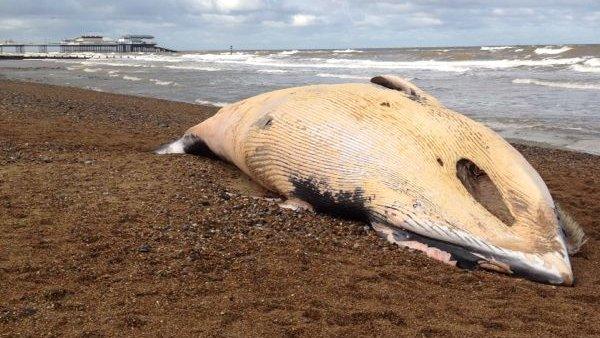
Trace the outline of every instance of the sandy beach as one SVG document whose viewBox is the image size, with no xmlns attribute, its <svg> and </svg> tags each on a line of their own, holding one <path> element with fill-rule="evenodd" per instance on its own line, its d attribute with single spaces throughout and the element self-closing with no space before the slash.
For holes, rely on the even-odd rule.
<svg viewBox="0 0 600 338">
<path fill-rule="evenodd" d="M 600 335 L 600 156 L 520 145 L 516 146 L 545 179 L 555 199 L 580 222 L 590 240 L 571 261 L 577 281 L 574 287 L 548 286 L 485 271 L 468 272 L 438 263 L 418 253 L 396 247 L 380 239 L 366 224 L 336 219 L 326 215 L 281 210 L 275 201 L 256 189 L 235 167 L 217 160 L 186 155 L 157 157 L 150 150 L 181 135 L 187 128 L 214 114 L 218 108 L 163 100 L 104 93 L 68 87 L 0 80 L 0 335 L 109 336 L 129 334 L 151 336 L 193 335 L 236 336 L 249 335 L 322 336 L 406 335 L 429 336 L 487 335 L 496 336 Z"/>
</svg>

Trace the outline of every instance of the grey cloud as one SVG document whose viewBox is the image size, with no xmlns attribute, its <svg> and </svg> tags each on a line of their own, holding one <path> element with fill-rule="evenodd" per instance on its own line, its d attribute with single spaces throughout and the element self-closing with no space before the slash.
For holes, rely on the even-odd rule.
<svg viewBox="0 0 600 338">
<path fill-rule="evenodd" d="M 155 35 L 168 46 L 180 49 L 203 49 L 226 48 L 231 44 L 241 48 L 320 48 L 492 44 L 537 43 L 597 43 L 597 33 L 600 29 L 600 2 L 580 0 L 504 0 L 456 0 L 452 1 L 432 0 L 397 1 L 331 0 L 154 0 L 138 1 L 116 0 L 0 0 L 0 40 L 9 38 L 32 41 L 59 39 L 87 32 L 94 32 L 114 36 L 124 33 L 147 33 Z"/>
</svg>

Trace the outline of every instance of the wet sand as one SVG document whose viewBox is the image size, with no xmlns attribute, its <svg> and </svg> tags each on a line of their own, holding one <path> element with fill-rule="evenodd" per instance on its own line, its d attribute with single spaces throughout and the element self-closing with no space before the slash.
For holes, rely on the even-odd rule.
<svg viewBox="0 0 600 338">
<path fill-rule="evenodd" d="M 152 99 L 102 93 L 79 89 L 1 80 L 0 85 L 0 334 L 92 336 L 134 335 L 216 335 L 221 336 L 266 335 L 309 336 L 320 335 L 447 336 L 487 334 L 495 336 L 600 335 L 600 156 L 525 146 L 517 146 L 546 181 L 554 197 L 582 224 L 591 239 L 572 260 L 577 282 L 576 287 L 553 287 L 484 271 L 466 272 L 431 260 L 417 253 L 385 243 L 363 224 L 321 215 L 280 210 L 275 201 L 259 197 L 236 168 L 215 160 L 187 155 L 157 156 L 149 152 L 162 143 L 180 136 L 184 130 L 213 114 L 217 108 Z"/>
</svg>

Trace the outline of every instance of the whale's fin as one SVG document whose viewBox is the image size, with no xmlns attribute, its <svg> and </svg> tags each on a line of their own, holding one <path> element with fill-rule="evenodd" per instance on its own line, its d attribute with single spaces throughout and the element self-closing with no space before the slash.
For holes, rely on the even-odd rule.
<svg viewBox="0 0 600 338">
<path fill-rule="evenodd" d="M 218 157 L 210 150 L 210 149 L 203 140 L 199 137 L 193 134 L 186 134 L 179 139 L 173 142 L 165 144 L 160 147 L 154 151 L 157 154 L 190 154 L 214 158 Z"/>
<path fill-rule="evenodd" d="M 290 198 L 285 201 L 281 203 L 279 203 L 279 207 L 283 208 L 284 209 L 289 209 L 295 211 L 307 211 L 314 212 L 312 205 L 297 198 Z"/>
<path fill-rule="evenodd" d="M 404 93 L 412 99 L 416 101 L 430 103 L 428 104 L 441 105 L 439 101 L 412 83 L 405 79 L 392 75 L 382 75 L 371 78 L 370 82 L 375 84 L 380 85 L 386 88 L 399 91 Z"/>
<path fill-rule="evenodd" d="M 581 226 L 556 202 L 556 212 L 561 226 L 565 234 L 568 253 L 572 255 L 576 254 L 587 240 L 587 238 Z"/>
</svg>

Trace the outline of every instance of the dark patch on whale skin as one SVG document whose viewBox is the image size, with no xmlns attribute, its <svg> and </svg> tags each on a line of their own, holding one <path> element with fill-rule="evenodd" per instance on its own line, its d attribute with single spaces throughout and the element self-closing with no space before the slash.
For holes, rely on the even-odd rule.
<svg viewBox="0 0 600 338">
<path fill-rule="evenodd" d="M 340 190 L 336 192 L 331 190 L 326 181 L 319 182 L 315 177 L 301 178 L 296 176 L 289 178 L 294 187 L 292 195 L 308 203 L 313 207 L 315 211 L 329 214 L 337 217 L 367 222 L 371 221 L 370 212 L 366 207 L 365 204 L 370 198 L 364 196 L 364 191 L 361 187 L 357 187 L 352 191 L 346 191 Z"/>
<path fill-rule="evenodd" d="M 254 124 L 259 128 L 262 129 L 267 129 L 271 126 L 273 121 L 273 117 L 269 115 L 266 115 L 262 117 Z"/>
<path fill-rule="evenodd" d="M 205 142 L 201 139 L 195 135 L 191 134 L 186 134 L 176 141 L 182 143 L 184 153 L 189 154 L 206 157 L 213 159 L 221 159 L 219 156 L 212 152 Z M 170 142 L 161 146 L 154 152 L 159 153 L 164 150 L 169 148 L 174 142 Z"/>
<path fill-rule="evenodd" d="M 184 150 L 186 154 L 189 154 L 206 157 L 214 159 L 220 159 L 220 157 L 213 153 L 203 140 L 196 136 L 192 134 L 188 134 L 183 136 Z"/>
</svg>

